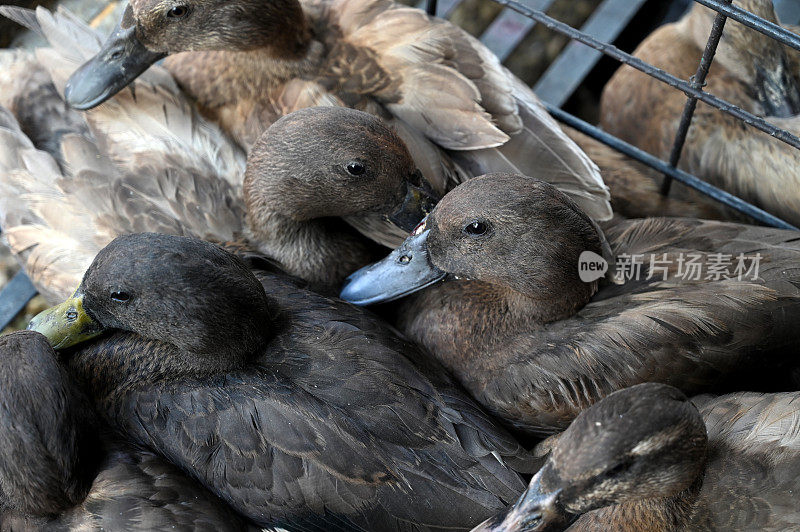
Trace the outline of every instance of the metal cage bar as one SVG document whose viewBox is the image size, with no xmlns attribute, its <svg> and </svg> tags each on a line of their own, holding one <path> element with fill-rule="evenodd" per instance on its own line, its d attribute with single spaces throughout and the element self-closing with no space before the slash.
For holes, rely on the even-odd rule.
<svg viewBox="0 0 800 532">
<path fill-rule="evenodd" d="M 548 28 L 585 44 L 611 57 L 667 84 L 707 104 L 731 115 L 743 122 L 756 128 L 800 150 L 800 138 L 722 99 L 694 88 L 690 83 L 653 66 L 646 62 L 621 50 L 614 45 L 600 41 L 591 36 L 553 18 L 539 11 L 529 9 L 515 0 L 491 0 L 497 3 L 508 7 L 537 20 Z"/>
<path fill-rule="evenodd" d="M 695 2 L 701 4 L 761 33 L 770 37 L 775 40 L 800 51 L 800 37 L 777 24 L 771 22 L 761 18 L 737 6 L 731 4 L 725 0 L 692 0 Z"/>
<path fill-rule="evenodd" d="M 23 271 L 19 271 L 0 292 L 0 332 L 7 327 L 32 298 L 36 296 L 37 291 L 28 277 Z"/>
<path fill-rule="evenodd" d="M 719 43 L 728 17 L 722 13 L 717 13 L 696 74 L 690 80 L 691 86 L 697 90 L 702 91 Z M 686 139 L 697 105 L 697 98 L 689 96 L 683 111 L 679 125 L 675 135 L 669 161 L 670 166 L 677 167 L 685 144 Z M 672 179 L 670 175 L 666 174 L 661 189 L 662 195 L 668 195 L 671 187 Z M 725 0 L 729 5 L 734 0 Z"/>
<path fill-rule="evenodd" d="M 797 230 L 798 228 L 779 218 L 749 203 L 734 195 L 712 185 L 688 172 L 676 168 L 663 160 L 644 151 L 570 114 L 555 106 L 545 103 L 546 108 L 550 114 L 558 120 L 575 129 L 605 144 L 619 152 L 679 181 L 720 202 L 747 215 L 760 222 L 777 228 Z"/>
</svg>

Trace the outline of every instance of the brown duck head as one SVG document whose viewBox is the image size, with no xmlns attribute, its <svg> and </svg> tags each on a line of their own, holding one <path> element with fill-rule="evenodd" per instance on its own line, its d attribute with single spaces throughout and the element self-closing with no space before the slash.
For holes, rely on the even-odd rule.
<svg viewBox="0 0 800 532">
<path fill-rule="evenodd" d="M 597 529 L 620 530 L 623 524 L 639 530 L 660 530 L 656 523 L 648 521 L 648 504 L 660 505 L 665 499 L 673 498 L 696 486 L 705 465 L 707 439 L 705 425 L 698 411 L 680 391 L 670 386 L 653 383 L 645 383 L 613 393 L 581 413 L 564 432 L 556 437 L 549 457 L 516 504 L 503 514 L 489 520 L 474 530 L 481 531 L 550 531 L 565 530 L 584 513 L 613 505 L 641 504 L 640 511 L 628 515 L 642 521 L 635 523 L 596 522 Z"/>
<path fill-rule="evenodd" d="M 151 65 L 165 56 L 187 51 L 209 51 L 216 50 L 245 51 L 260 49 L 277 58 L 296 59 L 303 56 L 310 41 L 310 30 L 298 0 L 150 0 L 131 0 L 119 24 L 97 55 L 82 66 L 72 76 L 65 87 L 65 98 L 72 107 L 83 110 L 97 106 L 123 89 Z"/>
<path fill-rule="evenodd" d="M 313 290 L 336 293 L 347 274 L 385 255 L 376 243 L 391 247 L 400 242 L 431 211 L 437 200 L 415 166 L 405 145 L 396 134 L 379 119 L 367 113 L 340 107 L 318 107 L 297 111 L 278 120 L 264 133 L 250 152 L 244 184 L 244 196 L 247 209 L 248 239 L 253 247 L 282 263 L 288 272 L 309 281 Z"/>
<path fill-rule="evenodd" d="M 396 299 L 443 280 L 457 278 L 488 284 L 526 297 L 543 310 L 542 320 L 550 321 L 568 316 L 584 305 L 597 290 L 598 281 L 582 282 L 579 272 L 579 258 L 586 251 L 602 256 L 611 254 L 597 225 L 568 198 L 554 187 L 538 179 L 513 174 L 490 174 L 467 181 L 447 194 L 413 235 L 384 260 L 351 274 L 341 294 L 342 299 L 363 305 Z"/>
<path fill-rule="evenodd" d="M 764 116 L 789 117 L 800 113 L 800 81 L 796 67 L 800 53 L 792 50 L 767 36 L 731 19 L 726 21 L 723 34 L 715 56 L 715 62 L 719 63 L 754 91 L 753 97 L 761 103 Z M 716 12 L 696 3 L 683 22 L 686 26 L 692 39 L 700 50 L 704 49 L 709 36 Z M 778 24 L 772 0 L 736 0 L 733 4 L 772 23 Z M 796 56 L 793 62 L 789 54 Z"/>
<path fill-rule="evenodd" d="M 30 323 L 29 328 L 45 335 L 56 349 L 63 349 L 113 330 L 131 332 L 142 338 L 165 343 L 178 354 L 174 359 L 178 372 L 207 372 L 211 370 L 238 368 L 264 345 L 271 335 L 272 316 L 263 287 L 243 261 L 211 243 L 196 239 L 151 233 L 141 233 L 118 237 L 100 251 L 86 272 L 78 289 L 66 302 L 40 313 Z"/>
<path fill-rule="evenodd" d="M 244 193 L 250 227 L 257 234 L 267 239 L 273 236 L 265 232 L 271 217 L 278 215 L 298 222 L 327 217 L 357 217 L 361 215 L 380 214 L 408 233 L 432 210 L 438 200 L 418 170 L 406 146 L 393 130 L 378 118 L 368 113 L 344 107 L 313 107 L 296 111 L 277 120 L 259 139 L 250 152 L 244 183 Z"/>
</svg>

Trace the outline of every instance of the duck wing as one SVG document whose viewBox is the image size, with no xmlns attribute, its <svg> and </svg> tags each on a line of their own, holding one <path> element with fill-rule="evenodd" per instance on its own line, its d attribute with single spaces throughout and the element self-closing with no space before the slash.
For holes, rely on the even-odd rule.
<svg viewBox="0 0 800 532">
<path fill-rule="evenodd" d="M 461 529 L 475 524 L 517 498 L 523 487 L 520 478 L 496 461 L 493 471 L 462 449 L 451 414 L 429 383 L 392 352 L 392 362 L 365 355 L 363 339 L 355 339 L 345 330 L 329 330 L 319 334 L 317 327 L 292 331 L 296 335 L 313 334 L 319 346 L 315 349 L 281 337 L 269 352 L 277 360 L 217 379 L 150 388 L 126 396 L 110 414 L 128 437 L 152 448 L 190 473 L 239 512 L 263 526 L 328 523 L 333 527 L 343 521 L 368 530 L 400 530 L 404 523 L 422 530 L 457 525 Z M 98 348 L 115 348 L 108 342 Z"/>
<path fill-rule="evenodd" d="M 687 170 L 775 215 L 780 217 L 795 225 L 800 224 L 800 195 L 784 192 L 797 190 L 800 183 L 793 169 L 800 165 L 800 154 L 796 148 L 775 140 L 772 136 L 754 129 L 738 127 L 726 119 L 721 120 L 717 111 L 703 105 L 696 119 L 701 132 L 686 153 L 684 166 Z M 800 117 L 781 118 L 769 117 L 769 122 L 796 135 L 800 133 Z"/>
<path fill-rule="evenodd" d="M 231 531 L 256 530 L 222 502 L 177 468 L 151 452 L 131 448 L 121 444 L 115 444 L 99 466 L 99 471 L 85 500 L 79 505 L 55 519 L 49 525 L 66 530 L 159 530 L 176 529 L 215 531 Z"/>
<path fill-rule="evenodd" d="M 62 39 L 91 33 L 62 12 L 55 15 L 43 9 L 37 11 L 13 10 L 36 28 L 44 28 L 59 47 L 37 50 L 36 58 L 21 52 L 2 52 L 0 60 L 11 74 L 0 83 L 3 100 L 23 123 L 19 124 L 9 111 L 3 113 L 0 133 L 4 138 L 0 167 L 0 223 L 13 252 L 18 254 L 37 288 L 53 302 L 70 294 L 97 252 L 113 238 L 124 233 L 149 231 L 192 236 L 218 241 L 234 240 L 241 231 L 244 214 L 241 193 L 245 156 L 217 127 L 201 119 L 165 71 L 138 79 L 133 87 L 91 112 L 80 114 L 68 108 L 56 87 L 62 86 L 71 69 L 62 69 L 73 47 Z M 23 129 L 36 140 L 35 146 Z M 80 50 L 80 42 L 76 42 L 73 49 Z"/>
<path fill-rule="evenodd" d="M 670 277 L 664 282 L 660 271 L 648 280 L 650 264 L 645 262 L 640 279 L 604 286 L 587 306 L 573 318 L 549 324 L 543 331 L 514 338 L 501 348 L 517 358 L 487 378 L 486 400 L 503 406 L 504 415 L 516 419 L 522 429 L 546 434 L 564 427 L 583 409 L 616 390 L 647 381 L 668 383 L 692 394 L 730 386 L 734 375 L 752 385 L 758 383 L 754 370 L 790 365 L 797 332 L 794 324 L 800 314 L 800 267 L 800 241 L 796 232 L 728 223 L 678 219 L 650 219 L 622 222 L 607 233 L 616 254 L 644 255 L 671 261 Z M 679 254 L 695 253 L 704 261 L 714 254 L 760 256 L 758 278 L 708 280 L 705 269 L 699 281 L 676 279 Z M 526 401 L 515 401 L 519 389 L 526 390 Z"/>
<path fill-rule="evenodd" d="M 497 422 L 475 403 L 437 361 L 410 342 L 402 338 L 396 329 L 362 308 L 305 290 L 296 290 L 300 286 L 287 277 L 258 275 L 267 292 L 281 309 L 296 322 L 307 322 L 318 323 L 325 328 L 343 325 L 348 327 L 354 335 L 398 354 L 412 363 L 433 385 L 453 415 L 452 421 L 457 422 L 459 438 L 466 451 L 477 460 L 489 459 L 490 465 L 500 460 L 516 471 L 523 473 L 534 473 L 541 465 L 529 455 L 511 435 L 497 426 Z"/>
<path fill-rule="evenodd" d="M 709 458 L 695 520 L 712 529 L 723 530 L 787 530 L 800 528 L 800 515 L 795 498 L 800 472 L 800 396 L 797 392 L 766 394 L 740 392 L 719 397 L 702 396 L 693 399 L 704 418 L 709 436 Z"/>
<path fill-rule="evenodd" d="M 276 335 L 258 362 L 245 370 L 203 380 L 146 386 L 103 402 L 109 417 L 133 440 L 153 449 L 191 474 L 238 511 L 261 525 L 308 529 L 420 530 L 469 528 L 517 498 L 525 485 L 504 458 L 528 458 L 519 445 L 444 377 L 429 377 L 407 361 L 405 351 L 414 349 L 362 310 L 297 289 L 295 283 L 274 276 L 260 275 L 268 296 L 281 306 Z M 107 338 L 91 349 L 100 352 L 148 348 L 121 334 Z"/>
<path fill-rule="evenodd" d="M 656 171 L 632 159 L 602 143 L 574 129 L 564 126 L 563 129 L 599 167 L 604 180 L 610 190 L 612 206 L 615 214 L 628 218 L 640 218 L 660 216 L 673 216 L 720 220 L 731 219 L 731 213 L 725 211 L 721 204 L 688 187 L 680 185 L 675 187 L 670 195 L 665 196 L 660 193 L 659 189 L 663 176 Z"/>
<path fill-rule="evenodd" d="M 552 183 L 568 194 L 590 215 L 602 221 L 611 217 L 608 192 L 595 165 L 550 117 L 532 91 L 500 64 L 499 60 L 475 38 L 447 21 L 431 17 L 420 10 L 399 5 L 387 0 L 360 1 L 339 0 L 332 2 L 303 3 L 313 20 L 326 22 L 329 29 L 318 29 L 317 34 L 328 45 L 327 63 L 320 70 L 320 81 L 344 101 L 359 106 L 359 101 L 365 97 L 375 100 L 395 118 L 446 150 L 456 163 L 471 177 L 491 172 L 514 172 L 534 176 Z"/>
<path fill-rule="evenodd" d="M 103 233 L 91 223 L 92 217 L 78 205 L 73 208 L 67 208 L 71 202 L 52 201 L 53 193 L 60 193 L 57 185 L 63 177 L 62 171 L 54 159 L 47 153 L 36 149 L 27 137 L 22 133 L 13 116 L 4 108 L 0 108 L 0 221 L 6 243 L 21 262 L 26 272 L 40 292 L 50 301 L 55 301 L 74 290 L 97 251 L 103 247 Z"/>
</svg>

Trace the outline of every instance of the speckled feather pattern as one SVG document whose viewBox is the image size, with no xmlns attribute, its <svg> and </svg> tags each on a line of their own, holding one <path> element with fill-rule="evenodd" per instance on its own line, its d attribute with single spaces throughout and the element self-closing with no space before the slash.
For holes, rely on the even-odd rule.
<svg viewBox="0 0 800 532">
<path fill-rule="evenodd" d="M 262 525 L 276 524 L 374 530 L 451 528 L 460 530 L 476 524 L 518 496 L 523 486 L 518 476 L 504 462 L 521 466 L 530 460 L 514 440 L 503 432 L 438 370 L 424 373 L 407 362 L 406 355 L 421 361 L 422 367 L 431 367 L 411 345 L 396 337 L 390 329 L 360 309 L 301 290 L 295 281 L 270 274 L 259 275 L 271 305 L 277 311 L 273 337 L 263 352 L 244 369 L 202 378 L 174 378 L 160 365 L 174 355 L 169 344 L 138 339 L 128 333 L 117 333 L 72 354 L 72 366 L 111 422 L 135 441 L 152 448 L 193 475 L 242 514 Z M 141 378 L 142 372 L 163 377 Z"/>
<path fill-rule="evenodd" d="M 584 283 L 563 281 L 576 270 L 578 253 L 591 247 L 576 237 L 576 228 L 559 217 L 557 206 L 541 202 L 511 206 L 511 211 L 499 206 L 505 199 L 489 200 L 495 188 L 507 192 L 511 184 L 489 186 L 493 178 L 472 190 L 483 200 L 468 205 L 469 193 L 439 204 L 428 226 L 448 228 L 428 238 L 429 251 L 435 258 L 437 246 L 444 250 L 436 266 L 454 274 L 475 280 L 449 280 L 408 298 L 399 312 L 400 329 L 431 352 L 491 411 L 521 429 L 545 434 L 563 427 L 580 411 L 610 392 L 641 382 L 652 381 L 670 383 L 691 394 L 725 387 L 731 375 L 749 368 L 792 365 L 794 322 L 800 311 L 800 293 L 797 286 L 800 245 L 794 232 L 720 222 L 661 218 L 619 222 L 605 233 L 615 255 L 652 255 L 671 262 L 668 280 L 663 281 L 660 274 L 648 279 L 649 257 L 645 261 L 638 279 L 619 284 L 604 281 L 595 295 L 574 291 Z M 716 253 L 753 256 L 760 253 L 759 279 L 725 280 L 682 280 L 677 274 L 678 257 L 689 252 L 704 258 Z M 476 218 L 493 220 L 498 235 L 479 248 L 462 250 L 461 221 Z M 528 234 L 507 233 L 520 227 L 523 219 Z M 506 258 L 488 263 L 483 256 Z M 450 253 L 461 258 L 445 262 Z M 513 241 L 527 244 L 507 247 Z"/>
</svg>

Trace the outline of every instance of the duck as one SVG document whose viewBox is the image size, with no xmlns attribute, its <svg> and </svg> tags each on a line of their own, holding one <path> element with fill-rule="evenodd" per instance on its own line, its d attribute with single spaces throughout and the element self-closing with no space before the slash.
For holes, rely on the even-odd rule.
<svg viewBox="0 0 800 532">
<path fill-rule="evenodd" d="M 65 90 L 66 101 L 76 109 L 91 109 L 122 89 L 155 62 L 164 58 L 164 65 L 203 112 L 248 151 L 262 131 L 281 116 L 299 108 L 322 105 L 346 106 L 369 112 L 387 120 L 408 145 L 418 166 L 440 195 L 469 177 L 493 171 L 534 172 L 564 190 L 598 221 L 612 218 L 607 190 L 595 165 L 562 131 L 527 85 L 510 73 L 482 43 L 457 26 L 390 0 L 172 0 L 168 2 L 136 0 L 130 2 L 118 25 L 99 51 L 71 76 Z"/>
<path fill-rule="evenodd" d="M 800 197 L 791 191 L 799 190 L 795 169 L 800 161 L 800 152 L 762 132 L 744 125 L 738 120 L 699 101 L 680 161 L 679 167 L 795 225 L 800 223 Z M 732 20 L 727 20 L 721 40 L 707 79 L 705 90 L 794 134 L 800 134 L 800 67 L 800 53 Z M 601 125 L 608 132 L 663 159 L 668 159 L 686 98 L 685 94 L 627 66 L 621 66 L 605 86 L 601 98 Z M 641 43 L 633 55 L 686 80 L 695 75 L 716 12 L 695 3 L 692 8 L 680 21 L 660 27 Z M 735 5 L 771 22 L 778 23 L 771 0 L 736 0 Z"/>
<path fill-rule="evenodd" d="M 87 400 L 76 387 L 45 337 L 32 331 L 19 331 L 0 337 L 0 424 L 3 444 L 0 453 L 0 519 L 4 530 L 158 530 L 179 529 L 241 531 L 255 529 L 207 491 L 176 468 L 151 452 L 135 448 L 116 439 L 99 425 Z"/>
<path fill-rule="evenodd" d="M 347 274 L 386 255 L 385 246 L 396 247 L 439 199 L 416 167 L 405 144 L 388 125 L 373 115 L 345 107 L 319 107 L 302 109 L 278 120 L 261 136 L 248 157 L 218 128 L 200 117 L 166 72 L 154 66 L 145 78 L 136 81 L 136 94 L 126 91 L 99 108 L 83 114 L 68 108 L 60 91 L 70 70 L 59 30 L 71 36 L 76 48 L 83 39 L 74 36 L 89 29 L 71 21 L 66 12 L 54 15 L 42 9 L 22 21 L 61 42 L 60 48 L 39 49 L 35 57 L 21 51 L 3 52 L 4 70 L 10 74 L 0 86 L 0 103 L 12 111 L 3 118 L 4 154 L 0 156 L 0 188 L 3 192 L 0 221 L 13 251 L 21 255 L 34 284 L 53 302 L 64 299 L 77 284 L 97 251 L 119 234 L 143 230 L 193 236 L 218 241 L 237 241 L 281 263 L 287 271 L 308 281 L 314 289 L 335 295 Z M 404 212 L 402 220 L 392 213 Z"/>
<path fill-rule="evenodd" d="M 800 302 L 798 287 L 800 247 L 796 231 L 696 219 L 660 218 L 621 221 L 604 231 L 573 202 L 542 180 L 520 175 L 494 174 L 471 179 L 447 194 L 407 240 L 383 260 L 351 274 L 339 297 L 361 306 L 409 297 L 398 304 L 393 318 L 400 330 L 443 364 L 486 409 L 518 431 L 542 436 L 564 429 L 579 412 L 617 389 L 648 381 L 674 385 L 687 393 L 698 394 L 741 384 L 755 387 L 759 370 L 766 372 L 765 382 L 777 387 L 791 386 L 791 382 L 780 382 L 775 368 L 791 366 Z"/>
<path fill-rule="evenodd" d="M 793 494 L 798 488 L 800 461 L 798 454 L 798 392 L 770 393 L 741 392 L 720 396 L 702 396 L 690 400 L 675 387 L 654 383 L 645 383 L 613 393 L 580 414 L 564 432 L 541 443 L 539 451 L 547 455 L 547 461 L 532 480 L 527 491 L 513 508 L 476 528 L 474 532 L 499 531 L 582 531 L 586 530 L 649 531 L 720 530 L 763 531 L 793 530 L 800 526 L 800 514 Z"/>
<path fill-rule="evenodd" d="M 468 530 L 515 500 L 526 487 L 518 471 L 535 470 L 536 461 L 464 393 L 444 372 L 378 318 L 349 304 L 304 290 L 296 278 L 284 276 L 275 265 L 251 256 L 241 257 L 205 240 L 151 233 L 118 236 L 98 253 L 72 297 L 32 319 L 29 329 L 43 333 L 67 361 L 71 373 L 99 410 L 103 419 L 131 442 L 154 451 L 190 474 L 239 513 L 262 527 L 338 530 Z"/>
<path fill-rule="evenodd" d="M 604 145 L 568 127 L 563 127 L 564 132 L 599 165 L 601 173 L 611 192 L 611 204 L 616 215 L 626 217 L 682 214 L 707 218 L 726 218 L 730 213 L 720 211 L 718 207 L 699 194 L 681 199 L 659 195 L 652 173 Z M 66 83 L 66 77 L 77 65 L 76 57 L 65 54 L 64 49 L 74 50 L 91 38 L 98 39 L 96 35 L 69 16 L 68 11 L 62 10 L 53 17 L 43 8 L 37 13 L 10 7 L 0 9 L 15 20 L 42 34 L 58 35 L 59 39 L 53 39 L 52 47 L 61 57 L 61 61 L 49 60 L 47 66 L 60 87 Z M 387 223 L 384 217 L 362 213 L 357 217 L 347 217 L 347 222 L 368 238 L 393 249 L 404 240 L 410 228 L 400 229 L 395 223 Z M 408 151 L 416 156 L 427 175 L 433 175 L 438 181 L 431 183 L 423 178 L 428 190 L 428 204 L 443 192 L 439 175 L 442 171 L 455 172 L 455 167 L 449 169 L 437 164 L 438 156 L 420 157 L 418 145 L 406 145 L 399 135 L 394 138 L 384 133 L 381 137 L 387 150 Z M 310 120 L 303 132 L 300 121 L 296 125 L 299 145 L 312 146 L 316 145 L 307 140 L 307 133 L 315 131 L 315 121 Z M 34 101 L 31 88 L 15 89 L 25 99 Z M 49 110 L 50 115 L 66 116 L 70 114 L 60 106 L 57 111 Z M 147 72 L 150 77 L 161 68 L 154 66 Z M 336 107 L 328 111 L 334 114 L 336 109 L 343 114 L 347 108 Z M 16 74 L 8 79 L 25 79 L 25 74 Z M 50 30 L 54 26 L 61 29 L 65 36 Z M 159 82 L 166 86 L 169 76 L 165 75 Z M 39 110 L 43 105 L 32 103 L 29 107 Z M 296 119 L 304 115 L 299 112 L 289 113 Z M 393 124 L 391 128 L 402 135 L 403 131 Z M 176 100 L 180 96 L 173 90 L 170 97 Z M 82 30 L 88 37 L 75 38 Z M 103 115 L 102 108 L 89 113 Z M 7 89 L 7 94 L 15 93 L 13 87 Z M 111 115 L 115 120 L 120 113 Z M 410 226 L 416 225 L 419 220 L 415 220 Z M 363 117 L 361 122 L 369 122 Z M 17 87 L 25 86 L 18 82 Z"/>
<path fill-rule="evenodd" d="M 676 185 L 669 196 L 661 194 L 659 180 L 661 174 L 599 141 L 573 128 L 561 126 L 565 133 L 597 164 L 605 183 L 609 189 L 614 218 L 600 225 L 610 225 L 621 219 L 632 218 L 663 217 L 686 217 L 719 220 L 738 221 L 750 221 L 707 196 L 680 184 Z"/>
</svg>

